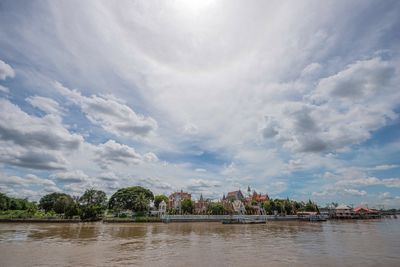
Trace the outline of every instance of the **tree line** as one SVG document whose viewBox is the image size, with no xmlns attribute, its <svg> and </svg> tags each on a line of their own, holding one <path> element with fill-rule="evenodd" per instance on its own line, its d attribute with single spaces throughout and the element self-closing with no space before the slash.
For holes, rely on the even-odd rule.
<svg viewBox="0 0 400 267">
<path fill-rule="evenodd" d="M 154 196 L 152 192 L 148 189 L 140 186 L 133 186 L 119 189 L 108 200 L 105 191 L 93 189 L 88 189 L 80 196 L 72 196 L 65 193 L 56 192 L 45 195 L 37 202 L 31 202 L 27 199 L 9 197 L 4 194 L 0 193 L 0 216 L 6 217 L 8 214 L 23 218 L 43 218 L 55 217 L 68 219 L 75 218 L 79 218 L 82 220 L 97 220 L 102 218 L 106 210 L 113 212 L 118 217 L 125 214 L 124 212 L 128 210 L 135 212 L 136 216 L 143 216 L 147 215 L 152 201 L 157 210 L 162 201 L 168 202 L 168 197 L 164 195 Z M 248 214 L 252 214 L 256 213 L 255 206 L 263 208 L 267 214 L 295 214 L 300 211 L 318 211 L 318 206 L 310 200 L 307 202 L 299 202 L 287 199 L 272 199 L 259 203 L 255 202 L 246 204 L 245 208 Z M 234 214 L 232 206 L 228 203 L 207 201 L 206 214 Z M 195 206 L 193 201 L 189 199 L 184 199 L 181 203 L 181 207 L 179 211 L 172 208 L 167 210 L 169 214 L 179 214 L 177 213 L 191 214 L 195 214 Z"/>
<path fill-rule="evenodd" d="M 109 201 L 105 192 L 100 190 L 92 189 L 88 189 L 80 196 L 72 196 L 65 193 L 54 192 L 46 195 L 41 198 L 38 203 L 31 202 L 27 199 L 9 197 L 0 192 L 0 216 L 7 217 L 7 215 L 17 215 L 18 218 L 44 218 L 55 217 L 69 219 L 78 217 L 82 220 L 97 220 L 102 218 L 106 210 L 109 209 L 117 213 L 124 210 L 130 210 L 144 214 L 149 208 L 150 202 L 154 200 L 154 195 L 150 190 L 139 186 L 133 186 L 120 189 L 111 196 Z"/>
</svg>

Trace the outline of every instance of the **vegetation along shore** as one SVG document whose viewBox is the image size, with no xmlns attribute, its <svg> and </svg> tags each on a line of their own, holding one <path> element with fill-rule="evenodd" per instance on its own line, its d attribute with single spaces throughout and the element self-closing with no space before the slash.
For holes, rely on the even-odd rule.
<svg viewBox="0 0 400 267">
<path fill-rule="evenodd" d="M 189 193 L 181 191 L 175 192 L 168 196 L 164 195 L 154 195 L 151 190 L 140 186 L 133 186 L 119 189 L 108 199 L 104 191 L 93 189 L 88 189 L 80 196 L 72 196 L 65 193 L 56 192 L 45 195 L 37 202 L 33 202 L 26 199 L 16 198 L 0 193 L 0 222 L 59 222 L 72 223 L 90 221 L 102 221 L 107 223 L 128 222 L 161 222 L 168 218 L 174 221 L 213 221 L 225 219 L 227 215 L 260 216 L 271 219 L 280 220 L 304 219 L 316 214 L 323 214 L 326 218 L 343 219 L 378 218 L 383 214 L 395 215 L 397 211 L 379 211 L 362 207 L 354 209 L 347 206 L 334 203 L 324 208 L 319 207 L 316 203 L 310 200 L 306 202 L 287 199 L 272 199 L 249 188 L 245 194 L 241 190 L 230 192 L 217 201 L 206 199 L 201 195 L 199 200 L 194 201 Z"/>
</svg>

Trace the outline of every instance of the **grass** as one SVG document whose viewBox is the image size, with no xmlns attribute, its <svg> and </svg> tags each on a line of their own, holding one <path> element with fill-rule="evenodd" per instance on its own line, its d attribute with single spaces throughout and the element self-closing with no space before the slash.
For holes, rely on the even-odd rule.
<svg viewBox="0 0 400 267">
<path fill-rule="evenodd" d="M 40 211 L 17 210 L 16 210 L 8 210 L 4 211 L 0 211 L 0 219 L 62 219 L 54 213 L 52 212 L 48 212 L 48 213 Z"/>
</svg>

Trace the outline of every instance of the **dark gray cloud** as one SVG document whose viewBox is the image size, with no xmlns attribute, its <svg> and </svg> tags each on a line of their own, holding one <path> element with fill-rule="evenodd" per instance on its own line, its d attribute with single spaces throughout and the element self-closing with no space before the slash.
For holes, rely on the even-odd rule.
<svg viewBox="0 0 400 267">
<path fill-rule="evenodd" d="M 265 139 L 266 137 L 266 139 L 275 137 L 278 133 L 278 131 L 276 128 L 277 124 L 275 120 L 273 118 L 266 116 L 265 119 L 265 124 L 263 129 L 262 130 L 262 134 Z"/>
<path fill-rule="evenodd" d="M 56 169 L 65 169 L 66 160 L 62 154 L 77 150 L 83 141 L 83 137 L 77 134 L 72 134 L 62 125 L 61 120 L 58 116 L 50 115 L 42 117 L 31 116 L 23 111 L 17 106 L 13 104 L 8 100 L 0 99 L 0 113 L 1 117 L 0 124 L 0 161 L 9 164 L 26 168 L 51 170 Z"/>
<path fill-rule="evenodd" d="M 321 80 L 318 85 L 317 91 L 320 95 L 328 97 L 335 97 L 351 99 L 355 99 L 360 98 L 374 94 L 382 94 L 389 88 L 390 83 L 395 76 L 395 68 L 387 62 L 383 61 L 379 58 L 372 58 L 374 59 L 363 61 L 359 61 L 351 65 L 343 71 L 337 74 Z"/>
<path fill-rule="evenodd" d="M 23 129 L 13 128 L 7 128 L 7 126 L 0 122 L 0 139 L 13 142 L 14 144 L 26 147 L 39 147 L 52 150 L 66 149 L 71 150 L 77 149 L 82 141 L 82 139 L 80 136 L 76 135 L 71 138 L 65 139 L 64 136 L 57 135 L 57 133 L 51 131 L 51 126 L 47 129 L 44 128 L 37 131 L 29 131 L 28 127 Z M 28 129 L 28 132 L 23 130 Z"/>
<path fill-rule="evenodd" d="M 54 116 L 46 116 L 42 118 L 31 116 L 24 112 L 17 106 L 13 104 L 9 101 L 4 99 L 0 99 L 0 113 L 2 118 L 0 121 L 0 140 L 9 141 L 17 145 L 24 147 L 37 148 L 53 150 L 58 150 L 62 149 L 69 150 L 76 150 L 83 141 L 82 136 L 70 133 L 62 126 L 60 117 Z"/>
<path fill-rule="evenodd" d="M 0 162 L 12 165 L 33 169 L 56 170 L 65 169 L 65 159 L 60 155 L 52 153 L 48 153 L 44 151 L 34 151 L 22 149 L 15 148 L 13 152 L 9 151 L 3 151 L 0 155 Z"/>
<path fill-rule="evenodd" d="M 300 139 L 301 146 L 300 147 L 298 150 L 300 152 L 317 152 L 315 153 L 326 151 L 328 148 L 328 144 L 322 140 L 315 136 L 313 136 L 310 134 L 309 136 L 305 136 Z"/>
</svg>

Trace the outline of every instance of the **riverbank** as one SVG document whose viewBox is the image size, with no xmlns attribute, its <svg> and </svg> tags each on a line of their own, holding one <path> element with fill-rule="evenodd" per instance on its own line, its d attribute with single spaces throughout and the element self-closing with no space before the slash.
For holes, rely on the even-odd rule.
<svg viewBox="0 0 400 267">
<path fill-rule="evenodd" d="M 97 220 L 104 223 L 158 223 L 165 222 L 169 223 L 174 222 L 221 222 L 225 220 L 240 219 L 257 220 L 276 221 L 286 222 L 287 221 L 309 221 L 304 219 L 304 217 L 299 217 L 296 215 L 288 215 L 284 216 L 268 215 L 264 216 L 260 215 L 247 215 L 243 216 L 239 215 L 168 215 L 162 218 L 156 217 L 145 217 L 123 218 L 118 218 L 110 217 Z M 0 223 L 70 223 L 91 222 L 78 219 L 56 219 L 20 218 L 9 218 L 5 219 L 0 219 Z M 351 218 L 351 220 L 358 220 L 379 219 L 381 218 Z M 331 220 L 349 220 L 349 218 L 344 219 L 336 218 L 325 218 Z M 382 219 L 388 217 L 381 217 Z"/>
<path fill-rule="evenodd" d="M 18 218 L 14 218 L 12 219 L 0 219 L 0 223 L 78 223 L 83 222 L 82 220 L 78 219 L 46 219 L 26 218 L 22 219 Z"/>
</svg>

